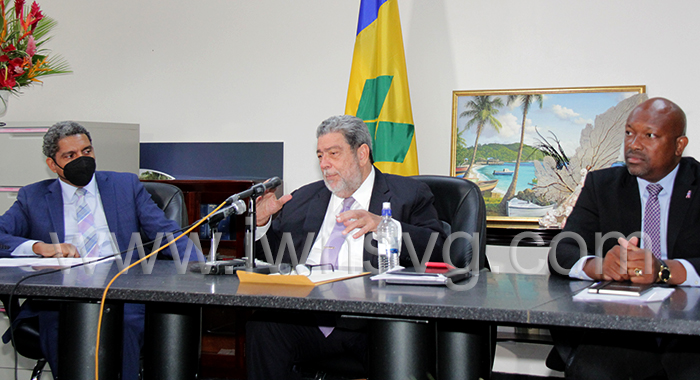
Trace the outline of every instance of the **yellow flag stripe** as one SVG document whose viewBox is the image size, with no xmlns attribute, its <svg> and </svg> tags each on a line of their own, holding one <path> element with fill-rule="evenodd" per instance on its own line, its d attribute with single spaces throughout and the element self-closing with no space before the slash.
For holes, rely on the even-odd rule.
<svg viewBox="0 0 700 380">
<path fill-rule="evenodd" d="M 412 114 L 402 37 L 397 0 L 388 0 L 379 8 L 377 19 L 365 28 L 357 35 L 354 51 L 345 114 L 357 115 L 358 108 L 363 95 L 363 89 L 367 80 L 371 80 L 381 76 L 393 76 L 390 88 L 378 116 L 374 122 L 389 122 L 410 125 L 414 124 Z M 418 165 L 415 133 L 403 163 L 385 162 L 377 162 L 376 166 L 382 171 L 396 174 L 409 175 L 418 174 Z"/>
</svg>

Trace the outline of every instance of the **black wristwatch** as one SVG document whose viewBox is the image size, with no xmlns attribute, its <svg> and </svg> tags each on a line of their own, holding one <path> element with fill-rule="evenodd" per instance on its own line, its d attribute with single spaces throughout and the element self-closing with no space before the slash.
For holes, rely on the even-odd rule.
<svg viewBox="0 0 700 380">
<path fill-rule="evenodd" d="M 660 270 L 658 274 L 657 283 L 668 283 L 668 282 L 671 278 L 671 273 L 669 268 L 665 263 L 664 261 L 660 260 L 659 259 L 660 266 Z"/>
</svg>

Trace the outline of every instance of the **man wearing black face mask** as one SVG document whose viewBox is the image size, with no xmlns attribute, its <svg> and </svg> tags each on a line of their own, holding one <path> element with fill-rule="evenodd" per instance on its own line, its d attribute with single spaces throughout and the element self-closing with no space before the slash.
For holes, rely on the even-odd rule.
<svg viewBox="0 0 700 380">
<path fill-rule="evenodd" d="M 60 122 L 51 127 L 44 136 L 43 150 L 48 168 L 57 174 L 59 179 L 41 181 L 24 187 L 19 191 L 17 200 L 9 210 L 0 217 L 0 256 L 13 256 L 76 257 L 113 255 L 128 247 L 133 233 L 143 232 L 152 240 L 158 232 L 172 232 L 179 229 L 176 223 L 167 219 L 134 174 L 96 171 L 95 155 L 89 132 L 76 122 Z M 122 379 L 138 380 L 140 348 L 143 342 L 144 316 L 144 305 L 124 304 L 124 331 L 122 365 Z M 58 374 L 58 313 L 26 302 L 17 318 L 39 317 L 42 350 L 54 374 Z M 178 239 L 177 250 L 182 258 L 186 253 L 187 239 Z M 60 244 L 52 244 L 51 233 L 59 239 Z M 189 259 L 197 259 L 193 251 Z"/>
</svg>

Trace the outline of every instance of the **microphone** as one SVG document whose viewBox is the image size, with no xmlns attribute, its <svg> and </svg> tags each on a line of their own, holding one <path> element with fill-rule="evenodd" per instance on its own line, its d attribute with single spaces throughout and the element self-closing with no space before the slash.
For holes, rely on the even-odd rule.
<svg viewBox="0 0 700 380">
<path fill-rule="evenodd" d="M 220 210 L 205 221 L 209 224 L 215 224 L 224 219 L 235 213 L 236 215 L 240 215 L 246 212 L 246 207 L 245 203 L 241 200 L 235 200 L 231 205 L 224 208 Z"/>
<path fill-rule="evenodd" d="M 261 195 L 268 190 L 273 189 L 281 185 L 283 183 L 279 177 L 273 177 L 264 182 L 253 185 L 250 189 L 244 191 L 237 194 L 233 195 L 225 201 L 229 204 L 248 197 Z"/>
</svg>

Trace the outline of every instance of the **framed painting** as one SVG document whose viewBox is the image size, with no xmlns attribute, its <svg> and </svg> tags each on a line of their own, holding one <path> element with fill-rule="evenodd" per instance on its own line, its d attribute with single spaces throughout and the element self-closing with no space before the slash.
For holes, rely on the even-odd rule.
<svg viewBox="0 0 700 380">
<path fill-rule="evenodd" d="M 644 85 L 632 86 L 459 91 L 453 91 L 451 160 L 450 175 L 469 179 L 479 185 L 487 205 L 487 220 L 489 227 L 537 228 L 541 225 L 557 227 L 556 223 L 545 224 L 541 221 L 558 214 L 568 201 L 574 201 L 583 178 L 588 171 L 616 165 L 622 162 L 622 147 L 625 120 L 632 109 L 646 98 Z"/>
</svg>

